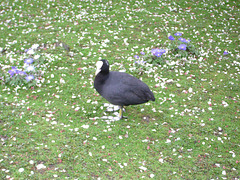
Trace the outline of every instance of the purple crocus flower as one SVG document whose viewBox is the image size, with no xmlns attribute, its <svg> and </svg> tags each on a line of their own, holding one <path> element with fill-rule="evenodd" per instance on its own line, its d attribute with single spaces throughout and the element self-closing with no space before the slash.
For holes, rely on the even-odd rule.
<svg viewBox="0 0 240 180">
<path fill-rule="evenodd" d="M 140 57 L 137 55 L 135 55 L 134 58 L 138 59 Z"/>
<path fill-rule="evenodd" d="M 163 49 L 160 49 L 159 52 L 163 54 L 164 53 L 167 51 Z"/>
<path fill-rule="evenodd" d="M 172 41 L 175 40 L 175 39 L 171 34 L 168 38 Z"/>
<path fill-rule="evenodd" d="M 177 36 L 182 36 L 182 33 L 178 32 L 173 35 Z"/>
<path fill-rule="evenodd" d="M 12 69 L 7 72 L 9 73 L 11 77 L 15 74 L 18 74 L 18 71 L 16 67 L 14 66 L 12 66 Z"/>
<path fill-rule="evenodd" d="M 161 57 L 164 52 L 165 54 L 166 50 L 162 49 L 152 49 L 151 52 L 154 56 Z"/>
<path fill-rule="evenodd" d="M 188 41 L 184 38 L 180 37 L 182 38 L 177 39 L 180 41 L 184 43 L 188 43 Z"/>
<path fill-rule="evenodd" d="M 143 55 L 145 55 L 145 53 L 143 52 L 139 52 Z"/>
<path fill-rule="evenodd" d="M 160 49 L 155 48 L 157 49 L 152 49 L 151 52 L 154 56 L 160 57 L 162 54 L 160 51 Z"/>
<path fill-rule="evenodd" d="M 27 75 L 25 79 L 28 81 L 26 82 L 28 82 L 34 79 L 34 76 L 32 75 L 28 75 L 28 77 Z"/>
<path fill-rule="evenodd" d="M 34 60 L 32 58 L 28 58 L 26 59 L 25 59 L 24 63 L 28 64 L 32 64 Z"/>
<path fill-rule="evenodd" d="M 182 44 L 177 47 L 181 50 L 186 50 L 186 44 Z"/>
<path fill-rule="evenodd" d="M 155 54 L 158 50 L 159 49 L 157 49 L 152 49 L 151 52 L 154 56 Z"/>
<path fill-rule="evenodd" d="M 11 77 L 15 74 L 15 72 L 11 70 L 9 70 L 8 73 L 9 73 Z"/>
<path fill-rule="evenodd" d="M 228 55 L 228 52 L 226 51 L 224 51 L 223 55 Z"/>
<path fill-rule="evenodd" d="M 154 55 L 158 57 L 161 57 L 162 55 L 162 53 L 158 51 L 158 53 L 157 51 Z"/>
</svg>

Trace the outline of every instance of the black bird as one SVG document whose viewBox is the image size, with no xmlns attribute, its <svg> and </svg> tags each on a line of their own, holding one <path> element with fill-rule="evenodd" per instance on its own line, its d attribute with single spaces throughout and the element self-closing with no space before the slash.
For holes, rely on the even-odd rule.
<svg viewBox="0 0 240 180">
<path fill-rule="evenodd" d="M 101 96 L 111 103 L 111 104 L 120 106 L 119 117 L 120 119 L 124 117 L 122 112 L 123 106 L 134 105 L 145 103 L 149 101 L 149 100 L 154 101 L 155 101 L 155 97 L 154 97 L 153 93 L 145 83 L 129 74 L 121 72 L 113 71 L 109 72 L 109 64 L 107 60 L 103 59 L 99 61 L 96 64 L 97 69 L 96 70 L 94 83 L 94 87 Z"/>
</svg>

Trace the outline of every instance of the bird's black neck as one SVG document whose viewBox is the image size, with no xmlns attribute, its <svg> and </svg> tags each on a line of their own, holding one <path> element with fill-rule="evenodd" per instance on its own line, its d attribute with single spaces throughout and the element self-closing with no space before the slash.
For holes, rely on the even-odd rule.
<svg viewBox="0 0 240 180">
<path fill-rule="evenodd" d="M 97 75 L 95 78 L 95 83 L 99 85 L 99 86 L 103 86 L 105 83 L 105 82 L 109 77 L 109 73 L 105 73 L 101 72 L 98 74 Z"/>
</svg>

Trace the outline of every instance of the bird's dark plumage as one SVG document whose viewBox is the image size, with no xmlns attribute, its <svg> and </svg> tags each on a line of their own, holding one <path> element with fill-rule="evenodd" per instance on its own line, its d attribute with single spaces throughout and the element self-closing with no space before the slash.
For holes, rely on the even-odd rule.
<svg viewBox="0 0 240 180">
<path fill-rule="evenodd" d="M 112 104 L 121 106 L 135 105 L 145 103 L 151 100 L 151 101 L 155 101 L 155 98 L 152 92 L 149 88 L 145 83 L 129 74 L 121 72 L 111 71 L 110 73 L 109 68 L 109 64 L 107 60 L 101 60 L 97 62 L 97 67 L 96 76 L 94 82 L 94 86 L 98 93 L 108 101 Z"/>
</svg>

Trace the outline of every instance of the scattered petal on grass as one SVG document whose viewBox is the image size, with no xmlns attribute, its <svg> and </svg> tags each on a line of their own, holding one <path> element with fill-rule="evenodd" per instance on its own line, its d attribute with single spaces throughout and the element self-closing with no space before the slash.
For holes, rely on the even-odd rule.
<svg viewBox="0 0 240 180">
<path fill-rule="evenodd" d="M 27 66 L 26 71 L 28 72 L 36 70 L 35 69 L 35 67 L 33 66 Z"/>
<path fill-rule="evenodd" d="M 34 164 L 34 161 L 32 160 L 29 161 L 30 164 Z"/>
<path fill-rule="evenodd" d="M 32 55 L 35 53 L 33 49 L 31 48 L 29 49 L 27 49 L 26 52 L 27 54 Z"/>
<path fill-rule="evenodd" d="M 146 167 L 141 166 L 138 168 L 144 171 L 148 170 L 147 169 Z"/>
<path fill-rule="evenodd" d="M 188 90 L 189 93 L 192 93 L 193 92 L 193 88 L 190 87 Z"/>
<path fill-rule="evenodd" d="M 169 139 L 167 139 L 165 143 L 171 143 L 171 140 Z"/>
<path fill-rule="evenodd" d="M 85 129 L 88 129 L 89 127 L 89 125 L 82 125 L 81 127 Z"/>
<path fill-rule="evenodd" d="M 62 78 L 60 78 L 60 84 L 65 84 L 65 80 Z"/>
<path fill-rule="evenodd" d="M 161 157 L 159 160 L 160 163 L 164 163 L 164 161 Z"/>
<path fill-rule="evenodd" d="M 146 61 L 140 60 L 134 62 L 137 64 L 138 64 L 142 65 L 146 63 Z"/>
<path fill-rule="evenodd" d="M 38 170 L 43 169 L 45 169 L 47 167 L 43 164 L 40 164 L 36 165 L 36 167 Z"/>
<path fill-rule="evenodd" d="M 19 171 L 21 174 L 24 170 L 24 168 L 20 168 Z"/>
<path fill-rule="evenodd" d="M 34 50 L 36 50 L 39 46 L 39 44 L 33 44 L 31 48 Z"/>
<path fill-rule="evenodd" d="M 228 107 L 229 105 L 227 102 L 223 101 L 222 100 L 222 104 L 224 107 Z"/>
<path fill-rule="evenodd" d="M 35 54 L 37 55 L 34 55 L 34 58 L 35 60 L 40 58 L 41 56 L 39 54 Z"/>
<path fill-rule="evenodd" d="M 178 83 L 176 83 L 177 88 L 178 87 L 180 87 L 182 86 Z"/>
<path fill-rule="evenodd" d="M 233 158 L 237 157 L 236 156 L 235 152 L 233 151 L 228 152 L 231 153 Z"/>
<path fill-rule="evenodd" d="M 150 178 L 154 178 L 155 175 L 154 174 L 150 174 Z"/>
</svg>

